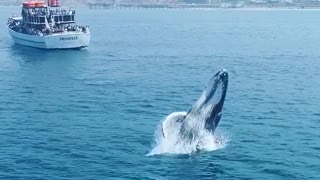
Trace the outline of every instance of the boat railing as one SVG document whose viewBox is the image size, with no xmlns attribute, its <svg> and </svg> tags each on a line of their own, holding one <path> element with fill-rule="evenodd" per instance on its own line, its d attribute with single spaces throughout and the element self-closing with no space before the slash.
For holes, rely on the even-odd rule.
<svg viewBox="0 0 320 180">
<path fill-rule="evenodd" d="M 64 31 L 71 32 L 80 32 L 89 33 L 90 31 L 90 30 L 89 26 L 73 25 L 69 25 L 64 27 Z"/>
<path fill-rule="evenodd" d="M 49 12 L 50 15 L 74 15 L 75 14 L 75 10 L 71 10 L 61 9 L 54 9 L 56 10 L 50 9 Z"/>
<path fill-rule="evenodd" d="M 61 16 L 62 15 L 75 15 L 75 10 L 71 10 L 70 8 L 70 10 L 60 9 L 51 9 L 43 8 L 41 9 L 23 9 L 22 11 L 22 15 L 33 16 L 41 16 L 50 15 L 48 16 L 53 15 L 57 15 Z"/>
<path fill-rule="evenodd" d="M 48 28 L 44 26 L 41 28 L 36 28 L 28 26 L 26 26 L 23 22 L 14 20 L 13 18 L 9 18 L 8 21 L 8 27 L 14 31 L 25 34 L 40 36 L 51 35 L 51 34 L 69 32 L 75 32 L 80 33 L 78 32 L 86 33 L 90 33 L 90 31 L 89 26 L 74 25 L 60 26 L 54 26 L 50 28 Z"/>
</svg>

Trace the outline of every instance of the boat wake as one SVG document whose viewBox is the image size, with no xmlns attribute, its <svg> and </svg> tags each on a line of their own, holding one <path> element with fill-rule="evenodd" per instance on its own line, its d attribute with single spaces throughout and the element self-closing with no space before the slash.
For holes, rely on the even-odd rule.
<svg viewBox="0 0 320 180">
<path fill-rule="evenodd" d="M 202 126 L 198 126 L 197 133 L 202 135 L 198 138 L 194 139 L 190 142 L 190 138 L 185 138 L 179 134 L 180 130 L 181 123 L 177 120 L 185 118 L 186 112 L 174 112 L 166 117 L 159 125 L 155 133 L 155 144 L 152 150 L 147 154 L 148 156 L 152 155 L 165 154 L 191 154 L 195 152 L 202 151 L 214 151 L 226 147 L 226 146 L 230 140 L 228 135 L 220 132 L 216 132 L 213 134 L 209 132 Z M 170 138 L 165 138 L 163 134 L 170 135 Z"/>
</svg>

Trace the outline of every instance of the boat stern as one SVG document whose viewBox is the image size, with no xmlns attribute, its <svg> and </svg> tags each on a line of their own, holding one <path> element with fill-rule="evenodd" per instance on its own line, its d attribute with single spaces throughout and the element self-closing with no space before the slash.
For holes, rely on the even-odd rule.
<svg viewBox="0 0 320 180">
<path fill-rule="evenodd" d="M 91 38 L 91 36 L 90 32 L 85 32 L 87 33 L 81 32 L 78 32 L 74 33 L 60 33 L 47 36 L 45 36 L 45 41 L 47 49 L 68 49 L 83 48 L 88 46 L 90 42 Z"/>
</svg>

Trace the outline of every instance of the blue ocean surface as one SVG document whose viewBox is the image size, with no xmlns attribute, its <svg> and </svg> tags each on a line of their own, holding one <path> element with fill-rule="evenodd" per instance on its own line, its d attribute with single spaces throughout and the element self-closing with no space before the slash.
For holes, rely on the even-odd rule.
<svg viewBox="0 0 320 180">
<path fill-rule="evenodd" d="M 0 7 L 0 179 L 160 179 L 272 179 L 320 179 L 320 35 L 320 13 L 316 10 L 177 10 L 155 9 L 150 10 L 136 9 L 101 10 L 78 9 L 76 14 L 78 23 L 91 26 L 92 40 L 90 46 L 83 50 L 45 51 L 14 44 L 6 29 L 7 18 L 13 13 L 20 14 L 20 7 Z M 213 150 L 185 153 L 151 153 L 157 145 L 155 135 L 158 127 L 170 113 L 187 111 L 203 91 L 209 78 L 223 67 L 229 72 L 229 86 L 222 117 L 217 132 L 222 138 L 224 145 Z"/>
</svg>

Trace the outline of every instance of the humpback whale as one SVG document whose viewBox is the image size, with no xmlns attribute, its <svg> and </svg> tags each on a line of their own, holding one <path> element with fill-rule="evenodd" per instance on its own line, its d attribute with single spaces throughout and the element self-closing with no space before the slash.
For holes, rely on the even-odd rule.
<svg viewBox="0 0 320 180">
<path fill-rule="evenodd" d="M 203 132 L 211 133 L 213 134 L 220 121 L 222 113 L 222 108 L 225 100 L 228 84 L 228 75 L 227 70 L 223 69 L 218 72 L 209 80 L 208 84 L 198 100 L 195 102 L 187 113 L 171 119 L 170 121 L 164 121 L 162 125 L 162 135 L 164 139 L 171 138 L 172 132 L 173 132 L 172 128 L 173 126 L 179 137 L 176 141 L 182 141 L 185 143 L 192 143 L 201 144 L 201 137 L 203 136 Z"/>
</svg>

